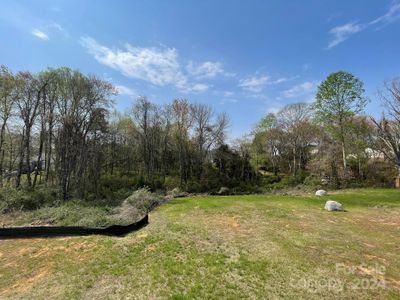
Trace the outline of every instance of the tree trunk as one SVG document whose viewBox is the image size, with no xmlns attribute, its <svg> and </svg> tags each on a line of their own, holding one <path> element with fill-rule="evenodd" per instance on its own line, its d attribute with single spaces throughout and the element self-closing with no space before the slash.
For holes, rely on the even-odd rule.
<svg viewBox="0 0 400 300">
<path fill-rule="evenodd" d="M 27 180 L 28 187 L 32 187 L 31 170 L 30 151 L 30 133 L 31 129 L 29 126 L 26 131 L 25 148 L 26 146 L 26 154 Z"/>
<path fill-rule="evenodd" d="M 52 120 L 49 120 L 49 126 L 47 144 L 46 148 L 47 148 L 46 160 L 45 164 L 46 168 L 45 182 L 47 183 L 49 179 L 49 176 L 51 168 L 51 164 L 52 148 L 53 129 L 53 125 Z"/>
<path fill-rule="evenodd" d="M 293 148 L 293 176 L 296 176 L 296 151 L 295 149 L 297 148 Z"/>
<path fill-rule="evenodd" d="M 345 144 L 343 140 L 341 144 L 342 146 L 342 152 L 343 164 L 344 178 L 347 178 L 348 173 L 347 172 L 347 160 L 346 155 Z"/>
<path fill-rule="evenodd" d="M 18 170 L 16 180 L 16 188 L 18 188 L 20 187 L 22 171 L 24 158 L 24 152 L 25 154 L 24 148 L 25 134 L 25 130 L 23 129 L 21 141 L 20 148 L 19 159 Z"/>
<path fill-rule="evenodd" d="M 40 143 L 39 148 L 37 161 L 35 173 L 33 183 L 33 188 L 35 188 L 37 180 L 37 178 L 39 174 L 39 165 L 41 169 L 41 163 L 43 148 L 43 135 L 44 137 L 43 129 L 40 134 Z"/>
<path fill-rule="evenodd" d="M 396 161 L 397 173 L 397 177 L 395 179 L 395 186 L 396 188 L 400 188 L 400 155 L 398 155 Z"/>
<path fill-rule="evenodd" d="M 4 120 L 2 126 L 1 125 L 0 138 L 0 150 L 1 154 L 0 163 L 0 184 L 2 187 L 3 175 L 3 171 L 4 155 L 4 151 L 3 147 L 4 141 L 4 135 L 6 127 L 6 120 Z"/>
</svg>

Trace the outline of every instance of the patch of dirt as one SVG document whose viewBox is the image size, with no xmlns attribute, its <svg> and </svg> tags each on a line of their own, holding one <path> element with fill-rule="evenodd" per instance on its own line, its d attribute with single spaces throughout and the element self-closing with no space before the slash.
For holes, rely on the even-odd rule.
<svg viewBox="0 0 400 300">
<path fill-rule="evenodd" d="M 21 293 L 25 293 L 29 291 L 33 286 L 46 277 L 50 275 L 50 271 L 49 268 L 44 267 L 39 269 L 33 274 L 33 275 L 27 278 L 26 277 L 19 279 L 9 288 L 5 289 L 0 292 L 0 294 Z"/>
<path fill-rule="evenodd" d="M 223 227 L 225 229 L 231 229 L 240 227 L 240 225 L 236 219 L 235 217 L 219 216 L 212 220 L 214 221 L 209 220 L 210 222 L 215 224 L 215 225 Z"/>
<path fill-rule="evenodd" d="M 54 253 L 54 252 L 63 251 L 66 249 L 65 247 L 61 246 L 56 246 L 52 247 L 48 246 L 45 246 L 38 251 L 34 253 L 31 257 L 35 257 L 33 258 L 39 257 L 43 255 L 50 255 Z"/>
<path fill-rule="evenodd" d="M 364 256 L 368 259 L 371 260 L 378 260 L 382 262 L 386 263 L 386 259 L 382 257 L 377 257 L 379 256 L 365 254 Z"/>
<path fill-rule="evenodd" d="M 358 266 L 357 269 L 358 269 L 360 273 L 370 276 L 382 282 L 388 283 L 392 286 L 396 288 L 400 289 L 400 280 L 397 280 L 393 278 L 385 276 L 384 272 L 382 272 L 374 268 L 369 268 L 362 266 Z"/>
<path fill-rule="evenodd" d="M 363 243 L 366 247 L 371 248 L 375 248 L 376 246 L 372 244 L 366 243 L 365 242 Z"/>
<path fill-rule="evenodd" d="M 33 250 L 33 248 L 28 246 L 29 247 L 21 247 L 19 251 L 18 252 L 19 255 L 24 255 L 32 252 Z"/>
<path fill-rule="evenodd" d="M 200 217 L 197 221 L 201 223 L 206 223 L 205 226 L 214 228 L 216 230 L 220 230 L 226 232 L 230 232 L 235 233 L 233 232 L 243 231 L 247 232 L 251 230 L 250 228 L 245 228 L 241 226 L 240 222 L 237 217 L 228 216 L 221 214 L 206 218 L 208 217 Z"/>
<path fill-rule="evenodd" d="M 371 222 L 372 222 L 384 225 L 393 226 L 400 226 L 400 218 L 398 217 L 388 217 L 390 216 L 383 218 L 372 218 L 368 220 Z"/>
<path fill-rule="evenodd" d="M 86 252 L 96 247 L 96 244 L 94 243 L 92 243 L 85 241 L 84 242 L 74 243 L 72 247 L 73 250 L 78 251 L 82 251 Z"/>
<path fill-rule="evenodd" d="M 22 253 L 26 254 L 27 253 L 32 253 L 30 257 L 35 258 L 45 256 L 49 257 L 57 254 L 64 253 L 72 254 L 74 258 L 78 258 L 79 259 L 82 254 L 89 251 L 97 245 L 86 241 L 80 242 L 72 243 L 66 246 L 56 245 L 48 245 L 43 247 L 36 251 L 31 248 L 21 249 Z"/>
<path fill-rule="evenodd" d="M 146 246 L 145 251 L 148 252 L 153 252 L 157 249 L 156 245 L 152 244 L 154 245 L 150 245 Z"/>
<path fill-rule="evenodd" d="M 136 236 L 141 239 L 148 237 L 147 236 L 149 235 L 147 233 L 143 233 Z"/>
</svg>

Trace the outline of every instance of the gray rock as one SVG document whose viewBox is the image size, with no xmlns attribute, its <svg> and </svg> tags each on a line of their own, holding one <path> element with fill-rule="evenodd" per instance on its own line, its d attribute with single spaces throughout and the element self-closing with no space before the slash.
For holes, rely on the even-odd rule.
<svg viewBox="0 0 400 300">
<path fill-rule="evenodd" d="M 343 211 L 342 204 L 336 201 L 330 200 L 328 200 L 325 205 L 325 209 L 329 211 Z"/>
<path fill-rule="evenodd" d="M 327 194 L 328 193 L 324 190 L 317 190 L 315 194 L 317 196 L 326 196 Z"/>
</svg>

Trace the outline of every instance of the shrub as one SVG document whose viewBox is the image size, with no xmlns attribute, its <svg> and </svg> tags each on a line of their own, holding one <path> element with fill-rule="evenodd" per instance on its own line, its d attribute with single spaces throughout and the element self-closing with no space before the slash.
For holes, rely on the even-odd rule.
<svg viewBox="0 0 400 300">
<path fill-rule="evenodd" d="M 394 179 L 396 175 L 396 169 L 392 163 L 386 161 L 372 160 L 366 165 L 365 170 L 366 184 L 367 186 L 384 187 L 394 187 Z"/>
<path fill-rule="evenodd" d="M 33 210 L 38 209 L 47 205 L 52 205 L 57 202 L 57 191 L 53 189 L 49 188 L 41 188 L 36 190 L 28 190 L 2 189 L 0 195 L 0 212 L 3 213 L 20 210 Z"/>
<path fill-rule="evenodd" d="M 315 175 L 309 175 L 311 176 L 307 176 L 304 181 L 304 185 L 311 187 L 313 187 L 317 189 L 321 188 L 323 184 L 322 181 L 320 177 Z"/>
<path fill-rule="evenodd" d="M 139 178 L 134 176 L 122 175 L 113 175 L 105 174 L 100 179 L 100 183 L 98 188 L 92 187 L 84 197 L 84 199 L 94 204 L 100 203 L 100 205 L 107 205 L 116 206 L 121 204 L 122 200 L 129 196 L 139 185 Z"/>
<path fill-rule="evenodd" d="M 277 175 L 264 175 L 261 177 L 261 181 L 263 185 L 266 185 L 276 183 L 280 181 L 282 179 Z"/>
</svg>

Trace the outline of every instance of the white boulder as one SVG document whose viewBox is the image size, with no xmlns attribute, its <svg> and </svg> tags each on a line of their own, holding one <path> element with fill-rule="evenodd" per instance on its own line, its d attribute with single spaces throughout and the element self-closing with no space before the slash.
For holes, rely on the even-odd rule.
<svg viewBox="0 0 400 300">
<path fill-rule="evenodd" d="M 325 205 L 325 209 L 329 211 L 343 211 L 342 204 L 336 201 L 328 200 Z"/>
<path fill-rule="evenodd" d="M 327 195 L 327 192 L 326 191 L 321 189 L 322 190 L 317 190 L 315 194 L 317 196 L 323 196 Z"/>
</svg>

